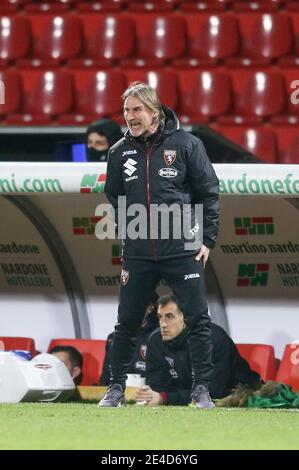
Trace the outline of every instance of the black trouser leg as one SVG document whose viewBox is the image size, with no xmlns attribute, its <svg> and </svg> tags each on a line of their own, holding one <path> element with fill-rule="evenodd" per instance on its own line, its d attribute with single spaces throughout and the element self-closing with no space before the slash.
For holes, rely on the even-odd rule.
<svg viewBox="0 0 299 470">
<path fill-rule="evenodd" d="M 159 281 L 159 277 L 156 271 L 155 263 L 150 261 L 144 261 L 133 260 L 124 262 L 123 270 L 127 271 L 129 275 L 127 283 L 121 285 L 120 294 L 120 302 L 118 312 L 118 322 L 115 327 L 115 331 L 111 351 L 111 367 L 112 377 L 111 382 L 124 385 L 127 377 L 127 373 L 134 353 L 136 334 L 143 320 L 146 308 L 152 299 L 152 294 Z"/>
<path fill-rule="evenodd" d="M 188 344 L 191 361 L 193 380 L 193 384 L 202 384 L 209 385 L 213 369 L 210 318 L 208 311 L 204 273 L 202 262 L 196 261 L 193 256 L 187 258 L 167 260 L 162 262 L 163 272 L 163 276 L 173 291 L 184 314 L 185 321 L 190 330 L 190 334 Z"/>
</svg>

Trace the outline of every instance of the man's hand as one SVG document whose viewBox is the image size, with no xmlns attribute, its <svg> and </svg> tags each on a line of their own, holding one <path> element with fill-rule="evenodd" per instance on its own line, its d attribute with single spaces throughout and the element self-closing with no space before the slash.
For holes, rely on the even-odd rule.
<svg viewBox="0 0 299 470">
<path fill-rule="evenodd" d="M 200 250 L 197 254 L 195 258 L 198 262 L 199 261 L 202 259 L 204 267 L 208 259 L 210 253 L 210 249 L 204 245 L 202 245 Z"/>
<path fill-rule="evenodd" d="M 156 406 L 163 405 L 163 400 L 161 396 L 158 392 L 153 391 L 149 386 L 145 385 L 145 386 L 137 388 L 135 398 L 137 403 L 145 402 L 149 406 Z"/>
</svg>

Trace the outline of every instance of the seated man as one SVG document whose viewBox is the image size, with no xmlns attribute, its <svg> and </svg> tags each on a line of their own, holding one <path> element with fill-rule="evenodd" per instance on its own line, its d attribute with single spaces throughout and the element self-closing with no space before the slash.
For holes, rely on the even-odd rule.
<svg viewBox="0 0 299 470">
<path fill-rule="evenodd" d="M 164 405 L 188 405 L 191 401 L 192 376 L 187 345 L 189 332 L 184 321 L 184 316 L 178 305 L 175 297 L 171 294 L 161 297 L 158 301 L 158 316 L 160 328 L 154 331 L 148 340 L 146 359 L 146 386 L 138 388 L 136 392 L 136 401 L 146 403 L 151 406 Z M 215 399 L 228 395 L 235 386 L 240 383 L 259 388 L 262 382 L 260 376 L 255 372 L 251 370 L 246 360 L 241 357 L 234 343 L 222 328 L 212 323 L 211 327 L 212 341 L 212 359 L 214 366 L 210 387 L 211 397 Z"/>
<path fill-rule="evenodd" d="M 54 355 L 64 363 L 69 371 L 75 385 L 80 385 L 82 379 L 82 375 L 83 361 L 82 354 L 75 348 L 71 346 L 62 345 L 60 346 L 55 346 L 50 352 L 50 354 Z"/>
<path fill-rule="evenodd" d="M 116 122 L 109 118 L 104 118 L 100 120 L 91 123 L 86 132 L 87 156 L 87 160 L 90 162 L 107 162 L 108 153 L 109 149 L 119 140 L 123 137 L 120 126 Z"/>
</svg>

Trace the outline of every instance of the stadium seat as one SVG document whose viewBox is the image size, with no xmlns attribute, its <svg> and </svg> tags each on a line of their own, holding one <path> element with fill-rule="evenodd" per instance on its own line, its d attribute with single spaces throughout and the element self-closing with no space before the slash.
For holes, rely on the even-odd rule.
<svg viewBox="0 0 299 470">
<path fill-rule="evenodd" d="M 31 39 L 30 24 L 25 17 L 16 17 L 0 16 L 0 65 L 4 66 L 20 58 L 25 57 L 29 53 L 31 45 Z"/>
<path fill-rule="evenodd" d="M 24 68 L 29 67 L 51 67 L 56 66 L 80 54 L 83 40 L 82 27 L 80 19 L 69 15 L 59 16 L 45 14 L 41 15 L 29 15 L 26 17 L 30 20 L 34 44 L 32 57 L 18 61 L 18 65 Z"/>
<path fill-rule="evenodd" d="M 67 114 L 61 117 L 58 121 L 64 124 L 75 124 L 79 122 L 86 122 L 85 116 L 92 120 L 104 117 L 118 115 L 122 113 L 122 103 L 121 96 L 127 85 L 126 79 L 123 73 L 116 71 L 96 71 L 81 69 L 83 70 L 75 70 L 72 72 L 75 82 L 75 93 L 76 99 L 75 114 Z"/>
<path fill-rule="evenodd" d="M 104 13 L 102 12 L 109 13 L 113 13 L 121 11 L 122 7 L 127 2 L 122 2 L 122 0 L 114 0 L 110 1 L 106 0 L 107 1 L 92 1 L 94 2 L 83 1 L 76 3 L 76 10 L 81 13 L 89 13 L 93 12 L 100 13 L 98 12 Z"/>
<path fill-rule="evenodd" d="M 73 80 L 71 75 L 67 72 L 61 71 L 50 71 L 30 70 L 20 72 L 23 84 L 23 114 L 11 115 L 7 117 L 7 122 L 11 124 L 23 124 L 38 123 L 45 124 L 50 123 L 52 118 L 71 110 L 73 106 L 74 98 Z"/>
<path fill-rule="evenodd" d="M 259 344 L 236 344 L 238 350 L 241 356 L 245 358 L 253 370 L 260 374 L 261 378 L 265 381 L 270 380 L 275 380 L 276 374 L 276 363 L 275 358 L 274 349 L 272 345 Z"/>
<path fill-rule="evenodd" d="M 295 126 L 276 126 L 274 127 L 277 138 L 279 151 L 279 163 L 288 164 L 299 164 L 299 126 L 298 124 Z"/>
<path fill-rule="evenodd" d="M 258 124 L 277 114 L 282 113 L 285 108 L 286 94 L 284 84 L 284 80 L 282 75 L 271 71 L 260 71 L 260 72 L 243 69 L 235 69 L 230 71 L 233 87 L 233 116 L 219 116 L 219 124 L 240 124 L 251 125 Z"/>
<path fill-rule="evenodd" d="M 253 0 L 235 0 L 233 4 L 233 7 L 234 11 L 239 12 L 239 11 L 244 12 L 257 12 L 255 11 L 264 12 L 274 12 L 278 10 L 282 5 L 284 1 L 285 0 L 257 0 L 259 1 Z"/>
<path fill-rule="evenodd" d="M 202 12 L 218 12 L 226 10 L 226 6 L 225 2 L 220 2 L 212 0 L 206 0 L 204 1 L 198 1 L 194 2 L 190 1 L 182 2 L 180 4 L 180 10 L 183 12 L 197 12 L 195 13 Z"/>
<path fill-rule="evenodd" d="M 158 0 L 140 1 L 136 1 L 136 0 L 132 2 L 129 2 L 128 7 L 128 9 L 134 12 L 161 12 L 170 11 L 174 9 L 178 1 L 174 0 Z"/>
<path fill-rule="evenodd" d="M 262 66 L 269 65 L 278 59 L 289 54 L 292 47 L 292 30 L 290 18 L 286 15 L 278 13 L 274 14 L 268 13 L 255 13 L 245 14 L 236 15 L 239 23 L 241 42 L 240 41 L 241 48 L 240 57 L 228 59 L 227 64 L 230 66 L 253 66 L 251 65 Z"/>
<path fill-rule="evenodd" d="M 179 83 L 181 100 L 179 113 L 183 122 L 196 122 L 198 121 L 202 123 L 215 118 L 229 112 L 231 105 L 231 88 L 230 77 L 224 73 L 216 71 L 203 71 L 199 72 L 191 70 L 189 71 L 182 71 L 178 70 L 177 74 L 179 78 Z"/>
<path fill-rule="evenodd" d="M 119 60 L 134 55 L 135 49 L 135 26 L 132 19 L 118 15 L 81 15 L 84 31 L 85 52 L 84 59 L 76 59 L 69 62 L 69 66 L 80 67 L 86 66 L 109 67 Z"/>
<path fill-rule="evenodd" d="M 297 12 L 293 12 L 292 14 L 289 14 L 290 20 L 291 20 L 293 37 L 293 46 L 288 56 L 286 56 L 282 57 L 279 61 L 279 66 L 286 67 L 293 67 L 298 66 L 299 62 L 299 3 Z"/>
<path fill-rule="evenodd" d="M 140 67 L 145 66 L 150 68 L 164 65 L 170 62 L 174 59 L 181 56 L 185 52 L 186 42 L 186 25 L 183 17 L 171 14 L 164 15 L 150 14 L 135 14 L 131 16 L 135 23 L 137 39 L 136 40 L 137 53 L 135 59 L 126 59 L 121 62 L 127 67 Z"/>
<path fill-rule="evenodd" d="M 10 11 L 12 11 L 25 6 L 28 3 L 32 1 L 33 0 L 1 0 L 1 6 L 0 4 L 1 10 L 6 8 Z"/>
<path fill-rule="evenodd" d="M 184 16 L 187 23 L 188 47 L 188 56 L 181 59 L 174 60 L 174 65 L 183 67 L 190 66 L 204 66 L 215 65 L 226 58 L 234 56 L 238 52 L 239 44 L 239 37 L 238 24 L 236 19 L 233 15 L 219 14 L 214 14 L 202 13 L 199 15 L 189 14 Z"/>
<path fill-rule="evenodd" d="M 31 13 L 58 13 L 60 14 L 68 11 L 71 6 L 71 2 L 64 2 L 56 0 L 52 0 L 54 1 L 47 1 L 49 2 L 43 1 L 39 2 L 31 3 L 25 6 L 25 11 Z"/>
<path fill-rule="evenodd" d="M 299 5 L 298 0 L 294 0 L 292 1 L 290 0 L 286 2 L 286 7 L 288 11 L 293 12 L 298 12 L 299 10 Z"/>
<path fill-rule="evenodd" d="M 0 116 L 4 116 L 18 111 L 20 109 L 22 96 L 21 83 L 20 77 L 18 73 L 14 71 L 0 71 L 0 80 L 4 85 L 4 93 L 5 99 L 3 104 L 0 104 Z"/>
<path fill-rule="evenodd" d="M 297 68 L 282 68 L 281 73 L 284 79 L 284 86 L 287 97 L 286 102 L 287 106 L 282 113 L 272 117 L 271 122 L 276 125 L 276 124 L 281 125 L 299 125 L 299 78 Z"/>
<path fill-rule="evenodd" d="M 82 381 L 81 385 L 96 385 L 99 383 L 99 379 L 102 372 L 103 364 L 105 356 L 105 352 L 106 340 L 78 339 L 68 339 L 65 338 L 61 339 L 52 339 L 49 345 L 48 352 L 50 352 L 54 347 L 64 345 L 68 345 L 74 347 L 80 351 L 83 356 L 83 366 Z"/>
<path fill-rule="evenodd" d="M 147 83 L 156 90 L 160 98 L 162 103 L 171 108 L 175 110 L 178 108 L 179 99 L 178 82 L 176 74 L 174 72 L 170 71 L 157 70 L 153 71 L 146 71 L 142 69 L 130 69 L 128 70 L 124 70 L 125 75 L 128 83 L 139 81 Z"/>
<path fill-rule="evenodd" d="M 30 351 L 33 357 L 37 354 L 34 339 L 25 337 L 0 337 L 0 350 L 6 350 L 4 351 L 15 350 L 21 350 Z"/>
<path fill-rule="evenodd" d="M 247 150 L 267 163 L 277 163 L 279 160 L 278 146 L 275 133 L 272 129 L 263 127 L 249 128 L 241 126 L 225 127 L 226 126 L 220 127 L 218 125 L 217 131 L 221 133 L 238 145 Z"/>
<path fill-rule="evenodd" d="M 285 348 L 281 362 L 277 373 L 276 380 L 277 382 L 281 382 L 288 385 L 292 387 L 295 392 L 299 392 L 299 346 L 298 342 L 293 344 L 287 344 Z"/>
</svg>

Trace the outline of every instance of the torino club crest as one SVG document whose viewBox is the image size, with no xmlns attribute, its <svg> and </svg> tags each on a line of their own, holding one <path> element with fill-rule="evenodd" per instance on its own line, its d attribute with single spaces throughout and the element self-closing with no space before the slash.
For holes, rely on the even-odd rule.
<svg viewBox="0 0 299 470">
<path fill-rule="evenodd" d="M 122 285 L 126 285 L 129 279 L 129 271 L 123 270 L 122 269 L 121 276 L 121 283 Z"/>
<path fill-rule="evenodd" d="M 176 150 L 164 150 L 164 160 L 167 165 L 169 165 L 173 164 L 176 159 Z"/>
</svg>

